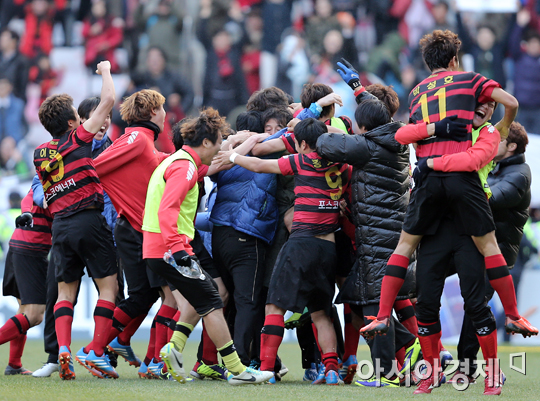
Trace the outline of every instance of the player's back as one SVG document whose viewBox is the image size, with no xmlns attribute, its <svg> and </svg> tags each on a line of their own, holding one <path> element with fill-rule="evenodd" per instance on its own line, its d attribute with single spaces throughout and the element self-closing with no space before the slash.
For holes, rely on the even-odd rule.
<svg viewBox="0 0 540 401">
<path fill-rule="evenodd" d="M 431 75 L 418 84 L 411 92 L 408 98 L 410 118 L 410 122 L 415 124 L 423 122 L 428 124 L 438 122 L 449 116 L 457 116 L 457 121 L 466 124 L 469 133 L 466 139 L 458 141 L 451 140 L 434 136 L 419 142 L 416 151 L 418 157 L 438 156 L 466 151 L 472 144 L 472 122 L 474 115 L 474 111 L 478 102 L 483 103 L 489 101 L 493 89 L 500 86 L 494 81 L 474 72 L 443 71 Z"/>
</svg>

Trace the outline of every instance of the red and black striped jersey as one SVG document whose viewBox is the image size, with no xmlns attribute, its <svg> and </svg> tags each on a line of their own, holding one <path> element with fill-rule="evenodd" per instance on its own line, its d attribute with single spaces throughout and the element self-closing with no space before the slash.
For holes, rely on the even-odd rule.
<svg viewBox="0 0 540 401">
<path fill-rule="evenodd" d="M 66 217 L 89 207 L 96 207 L 103 211 L 103 190 L 94 166 L 92 158 L 92 141 L 95 134 L 88 132 L 81 125 L 75 130 L 69 131 L 59 138 L 41 145 L 34 151 L 34 164 L 44 190 L 44 195 L 50 211 L 56 217 Z"/>
<path fill-rule="evenodd" d="M 334 163 L 320 157 L 316 152 L 306 154 L 298 154 L 286 156 L 278 160 L 280 170 L 283 175 L 294 175 L 295 181 L 294 191 L 295 197 L 293 221 L 291 237 L 322 235 L 332 233 L 339 228 L 340 203 L 350 179 L 350 172 L 348 164 Z"/>
<path fill-rule="evenodd" d="M 352 121 L 346 116 L 341 116 L 339 117 L 334 117 L 325 121 L 326 125 L 336 126 L 341 129 L 343 126 L 347 129 L 345 133 L 352 135 L 354 134 Z M 297 153 L 295 145 L 295 140 L 294 132 L 288 131 L 280 137 L 284 143 L 287 151 L 292 154 L 296 154 Z M 342 123 L 333 125 L 332 123 L 332 119 L 340 119 Z"/>
<path fill-rule="evenodd" d="M 484 103 L 492 100 L 491 95 L 494 89 L 500 87 L 498 83 L 479 74 L 472 72 L 445 71 L 433 74 L 418 84 L 411 92 L 408 99 L 410 116 L 410 122 L 415 124 L 421 122 L 432 123 L 440 121 L 448 116 L 457 116 L 457 120 L 466 124 L 469 134 L 466 140 L 460 142 L 434 136 L 419 142 L 416 151 L 417 157 L 426 157 L 457 153 L 465 151 L 472 146 L 472 123 L 475 109 L 478 103 Z"/>
<path fill-rule="evenodd" d="M 51 248 L 51 230 L 53 218 L 49 211 L 38 206 L 33 201 L 33 192 L 31 189 L 21 203 L 21 213 L 31 212 L 33 216 L 33 225 L 26 227 L 19 227 L 15 229 L 9 243 L 9 247 L 15 252 L 32 255 L 41 254 L 46 256 Z"/>
</svg>

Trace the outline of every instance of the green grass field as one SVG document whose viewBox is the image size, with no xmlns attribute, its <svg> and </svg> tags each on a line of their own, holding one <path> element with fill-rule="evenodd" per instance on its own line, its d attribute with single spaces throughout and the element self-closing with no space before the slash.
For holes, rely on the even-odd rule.
<svg viewBox="0 0 540 401">
<path fill-rule="evenodd" d="M 18 401 L 27 400 L 97 400 L 108 399 L 122 401 L 166 399 L 201 400 L 251 400 L 320 400 L 380 400 L 384 397 L 396 400 L 403 400 L 421 397 L 427 397 L 431 400 L 477 399 L 482 396 L 483 383 L 470 386 L 468 390 L 459 393 L 450 384 L 434 390 L 430 396 L 414 396 L 412 388 L 391 388 L 367 389 L 354 386 L 314 386 L 302 381 L 303 372 L 300 365 L 300 352 L 297 344 L 282 344 L 279 354 L 289 370 L 282 382 L 275 385 L 266 385 L 233 387 L 223 382 L 205 380 L 182 385 L 173 381 L 142 380 L 138 379 L 136 368 L 131 367 L 120 358 L 118 370 L 121 379 L 115 380 L 100 380 L 93 377 L 81 367 L 76 364 L 77 380 L 70 382 L 64 382 L 55 374 L 49 378 L 39 378 L 16 376 L 0 376 L 0 400 Z M 500 353 L 501 365 L 507 377 L 507 381 L 503 389 L 502 397 L 511 397 L 515 400 L 540 400 L 540 347 L 501 347 Z M 46 358 L 42 341 L 28 341 L 23 359 L 24 366 L 31 370 L 38 369 Z M 513 352 L 527 352 L 527 376 L 514 371 L 509 368 L 509 355 Z M 187 366 L 191 368 L 194 362 L 197 343 L 192 341 L 187 344 L 184 360 Z M 0 346 L 0 361 L 6 366 L 9 353 L 9 345 Z M 144 355 L 147 346 L 142 342 L 133 343 L 136 353 L 140 356 Z M 370 359 L 367 346 L 361 345 L 358 354 L 359 360 Z M 78 341 L 73 344 L 74 351 L 84 344 Z M 455 348 L 449 348 L 455 357 Z"/>
</svg>

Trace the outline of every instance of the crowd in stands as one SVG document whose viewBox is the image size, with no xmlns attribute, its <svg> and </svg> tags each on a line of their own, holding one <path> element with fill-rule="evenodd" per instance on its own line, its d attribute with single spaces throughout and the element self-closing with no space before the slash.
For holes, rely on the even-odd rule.
<svg viewBox="0 0 540 401">
<path fill-rule="evenodd" d="M 535 95 L 540 85 L 540 5 L 534 0 L 525 1 L 514 13 L 486 13 L 461 11 L 457 2 L 442 0 L 399 0 L 389 1 L 367 0 L 129 0 L 121 2 L 106 0 L 2 0 L 0 13 L 0 175 L 29 174 L 29 155 L 37 143 L 25 143 L 25 136 L 33 122 L 36 109 L 63 79 L 62 72 L 51 65 L 50 54 L 57 47 L 84 46 L 84 62 L 90 75 L 97 62 L 107 59 L 112 63 L 112 73 L 129 75 L 130 81 L 126 93 L 119 93 L 118 100 L 142 88 L 157 88 L 166 98 L 167 130 L 187 115 L 193 115 L 200 106 L 211 106 L 233 121 L 254 91 L 274 85 L 289 93 L 298 101 L 303 85 L 308 82 L 326 83 L 343 96 L 344 105 L 338 113 L 350 115 L 355 106 L 354 99 L 346 89 L 334 67 L 343 56 L 360 72 L 363 85 L 382 82 L 393 87 L 400 97 L 401 108 L 396 119 L 406 119 L 405 100 L 413 86 L 429 75 L 418 50 L 419 37 L 434 29 L 450 29 L 459 34 L 463 44 L 463 69 L 475 71 L 495 80 L 516 96 L 520 103 L 519 119 L 529 133 L 540 133 L 540 114 L 536 112 L 540 99 Z M 113 138 L 124 126 L 116 111 L 113 116 Z M 163 150 L 173 151 L 172 143 L 165 137 L 158 146 Z M 37 89 L 28 95 L 31 84 Z"/>
</svg>

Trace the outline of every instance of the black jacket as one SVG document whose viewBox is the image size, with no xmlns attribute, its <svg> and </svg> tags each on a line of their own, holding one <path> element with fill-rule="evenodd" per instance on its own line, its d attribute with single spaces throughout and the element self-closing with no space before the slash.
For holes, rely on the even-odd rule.
<svg viewBox="0 0 540 401">
<path fill-rule="evenodd" d="M 397 246 L 409 199 L 409 146 L 399 144 L 395 139 L 395 132 L 404 124 L 399 122 L 391 122 L 361 135 L 324 134 L 317 140 L 317 153 L 328 160 L 348 163 L 354 166 L 351 181 L 352 197 L 352 216 L 356 230 L 357 262 L 343 287 L 339 297 L 341 301 L 362 305 L 378 303 L 382 281 L 385 274 L 387 261 Z M 410 273 L 398 299 L 409 298 L 405 295 L 415 287 Z"/>
<path fill-rule="evenodd" d="M 496 226 L 496 237 L 503 255 L 509 267 L 514 265 L 518 254 L 520 242 L 523 235 L 523 228 L 529 216 L 529 207 L 531 199 L 531 174 L 530 167 L 525 162 L 525 154 L 516 154 L 500 161 L 489 175 L 487 180 L 493 194 L 489 201 Z"/>
</svg>

